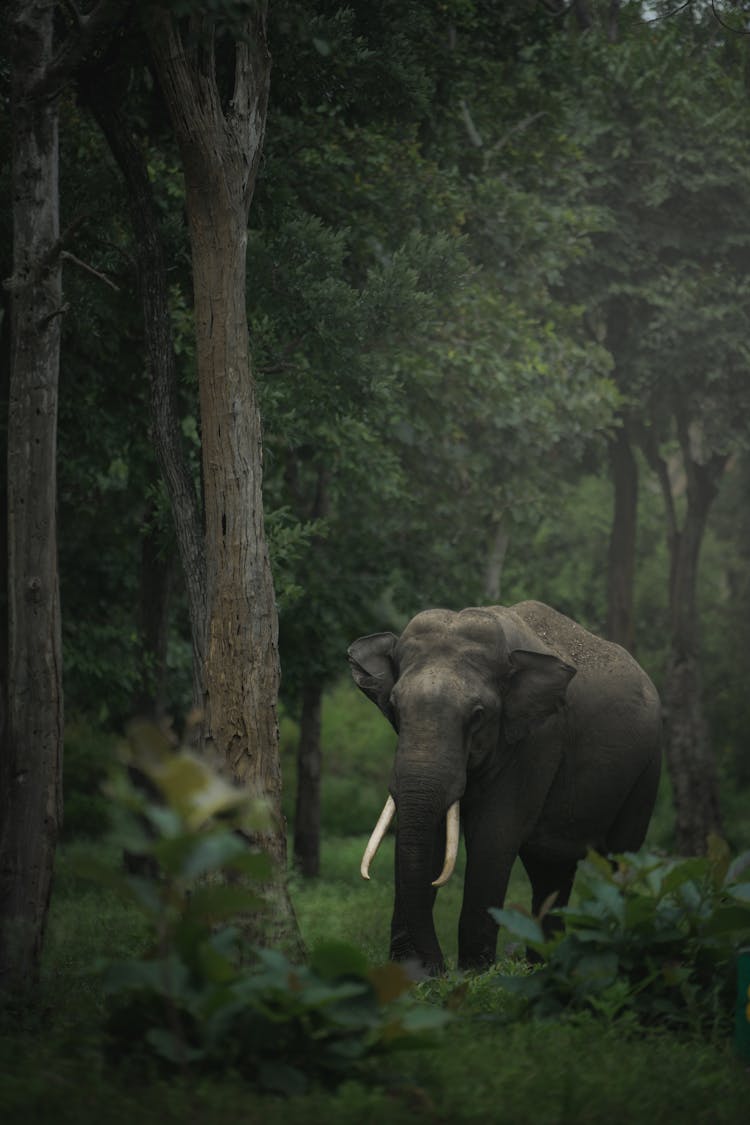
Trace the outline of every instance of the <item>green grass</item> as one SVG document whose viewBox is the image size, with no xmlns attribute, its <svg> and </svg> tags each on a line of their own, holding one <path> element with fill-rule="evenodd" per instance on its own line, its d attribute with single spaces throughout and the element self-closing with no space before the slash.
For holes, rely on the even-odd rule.
<svg viewBox="0 0 750 1125">
<path fill-rule="evenodd" d="M 323 841 L 321 852 L 321 879 L 312 881 L 293 880 L 294 900 L 301 929 L 307 946 L 332 938 L 349 941 L 362 947 L 373 960 L 382 960 L 387 957 L 393 894 L 394 838 L 390 834 L 384 841 L 371 867 L 371 879 L 367 883 L 359 876 L 359 867 L 368 837 L 331 838 Z M 438 936 L 449 966 L 455 967 L 457 951 L 457 929 L 460 910 L 465 856 L 462 842 L 459 851 L 455 875 L 447 885 L 438 892 L 435 910 L 435 920 Z M 517 862 L 513 871 L 507 898 L 507 902 L 530 907 L 531 891 L 521 864 Z"/>
<path fill-rule="evenodd" d="M 104 1062 L 99 1024 L 102 1006 L 96 967 L 105 958 L 138 955 L 144 936 L 137 919 L 107 892 L 80 882 L 71 872 L 76 853 L 91 846 L 117 862 L 117 855 L 101 846 L 75 842 L 60 852 L 39 1000 L 5 1017 L 0 1028 L 0 1120 L 6 1125 L 127 1125 L 138 1124 L 224 1125 L 229 1120 L 267 1125 L 301 1125 L 321 1119 L 332 1125 L 431 1122 L 508 1122 L 518 1125 L 677 1122 L 735 1124 L 748 1120 L 750 1076 L 732 1057 L 728 1042 L 711 1043 L 634 1029 L 632 1025 L 585 1017 L 563 1022 L 530 1022 L 514 1018 L 515 1007 L 490 973 L 463 980 L 457 975 L 418 986 L 424 1000 L 456 1007 L 454 1020 L 434 1045 L 370 1065 L 369 1081 L 350 1081 L 336 1092 L 320 1090 L 287 1101 L 257 1094 L 235 1075 L 210 1080 L 185 1076 L 170 1081 Z M 323 877 L 310 883 L 293 882 L 293 898 L 307 944 L 335 937 L 360 944 L 373 960 L 382 960 L 386 951 L 391 900 L 392 841 L 388 840 L 374 863 L 372 882 L 363 883 L 357 870 L 365 839 L 327 838 L 323 852 Z M 460 874 L 438 895 L 437 925 L 449 959 L 455 957 L 455 935 L 461 887 Z M 510 898 L 526 899 L 522 874 L 515 873 Z"/>
</svg>

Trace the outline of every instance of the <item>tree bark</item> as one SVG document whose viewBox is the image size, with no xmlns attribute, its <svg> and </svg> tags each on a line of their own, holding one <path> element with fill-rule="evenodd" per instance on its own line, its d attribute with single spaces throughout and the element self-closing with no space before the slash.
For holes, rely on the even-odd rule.
<svg viewBox="0 0 750 1125">
<path fill-rule="evenodd" d="M 6 744 L 7 721 L 8 641 L 8 570 L 7 465 L 7 457 L 0 465 L 0 794 L 7 792 L 7 780 L 4 774 L 4 768 L 8 760 Z M 0 433 L 7 435 L 11 348 L 10 331 L 10 295 L 4 288 L 0 288 L 0 401 Z M 2 799 L 0 795 L 0 839 L 2 832 L 3 814 Z M 0 272 L 0 276 L 11 273 L 12 263 Z"/>
<path fill-rule="evenodd" d="M 58 183 L 58 105 L 56 97 L 38 96 L 52 58 L 54 7 L 52 0 L 17 1 L 12 14 L 13 228 L 13 275 L 11 279 L 11 365 L 8 416 L 8 721 L 0 846 L 0 990 L 18 989 L 34 982 L 37 975 L 51 889 L 54 855 L 62 814 L 61 778 L 63 722 L 61 635 L 56 533 L 56 452 L 60 332 L 62 308 Z"/>
<path fill-rule="evenodd" d="M 200 401 L 205 522 L 207 623 L 202 706 L 202 743 L 228 765 L 236 781 L 267 801 L 272 826 L 253 837 L 274 861 L 273 908 L 256 937 L 272 944 L 282 941 L 298 946 L 299 938 L 285 883 L 286 837 L 281 807 L 281 775 L 278 748 L 277 698 L 280 677 L 277 615 L 263 520 L 261 427 L 255 386 L 250 368 L 246 305 L 247 220 L 264 134 L 271 63 L 266 40 L 265 4 L 255 4 L 235 45 L 233 89 L 223 101 L 217 81 L 213 28 L 208 18 L 194 17 L 185 43 L 166 10 L 151 9 L 148 18 L 150 48 L 182 156 L 193 270 L 196 353 Z"/>
<path fill-rule="evenodd" d="M 703 709 L 697 583 L 700 552 L 709 513 L 727 462 L 727 456 L 715 454 L 701 458 L 687 424 L 678 411 L 678 434 L 686 476 L 686 510 L 681 528 L 667 465 L 648 444 L 645 451 L 658 476 L 665 502 L 670 566 L 669 586 L 670 650 L 662 693 L 665 717 L 666 760 L 673 789 L 676 820 L 676 847 L 682 855 L 699 855 L 706 852 L 708 834 L 722 831 L 716 762 Z"/>
<path fill-rule="evenodd" d="M 308 682 L 303 686 L 300 732 L 297 754 L 297 789 L 295 811 L 293 852 L 295 868 L 305 877 L 317 877 L 320 872 L 321 784 L 322 763 L 321 740 L 322 686 L 317 682 Z"/>
<path fill-rule="evenodd" d="M 617 431 L 609 446 L 610 465 L 614 489 L 614 504 L 609 546 L 608 569 L 608 603 L 607 636 L 630 651 L 635 652 L 635 637 L 633 607 L 636 549 L 638 495 L 638 469 L 627 430 L 623 425 Z"/>
</svg>

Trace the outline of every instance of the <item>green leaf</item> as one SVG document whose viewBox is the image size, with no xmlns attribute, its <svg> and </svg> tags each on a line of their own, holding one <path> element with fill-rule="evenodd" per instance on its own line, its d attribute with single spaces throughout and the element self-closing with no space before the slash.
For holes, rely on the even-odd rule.
<svg viewBox="0 0 750 1125">
<path fill-rule="evenodd" d="M 265 903 L 257 894 L 248 888 L 225 884 L 215 884 L 211 885 L 202 885 L 193 890 L 189 898 L 186 909 L 186 919 L 197 919 L 211 923 L 231 918 L 244 913 L 254 912 L 265 908 Z"/>
<path fill-rule="evenodd" d="M 617 977 L 619 962 L 617 954 L 612 951 L 602 951 L 602 952 L 586 954 L 579 959 L 573 971 L 573 976 L 578 987 L 582 987 L 586 991 L 600 992 L 613 983 Z"/>
<path fill-rule="evenodd" d="M 191 1046 L 172 1032 L 164 1028 L 151 1028 L 146 1032 L 145 1039 L 154 1049 L 156 1053 L 166 1060 L 179 1066 L 202 1059 L 205 1055 L 204 1049 Z"/>
<path fill-rule="evenodd" d="M 626 897 L 624 907 L 624 921 L 626 929 L 638 928 L 647 922 L 653 923 L 656 915 L 657 903 L 655 899 L 646 895 L 632 893 Z"/>
<path fill-rule="evenodd" d="M 230 870 L 246 875 L 259 883 L 267 882 L 273 875 L 273 866 L 270 856 L 262 852 L 255 852 L 248 850 L 246 846 L 242 852 L 226 862 L 225 866 Z"/>
<path fill-rule="evenodd" d="M 727 882 L 730 883 L 736 882 L 740 877 L 746 873 L 750 873 L 750 850 L 739 854 L 730 865 L 727 875 Z"/>
<path fill-rule="evenodd" d="M 734 935 L 736 942 L 740 943 L 746 941 L 750 932 L 750 905 L 746 906 L 723 905 L 718 907 L 709 919 L 701 925 L 700 932 L 703 937 L 713 937 Z"/>
<path fill-rule="evenodd" d="M 369 965 L 366 958 L 360 949 L 347 943 L 333 941 L 329 941 L 316 946 L 310 957 L 310 968 L 324 978 L 330 980 L 349 975 L 367 978 Z"/>
<path fill-rule="evenodd" d="M 660 895 L 663 896 L 671 894 L 686 883 L 692 881 L 699 881 L 706 877 L 708 870 L 708 862 L 705 858 L 697 857 L 682 862 L 671 868 L 661 882 Z"/>
<path fill-rule="evenodd" d="M 750 882 L 731 885 L 727 888 L 728 892 L 734 900 L 745 903 L 750 903 Z"/>
<path fill-rule="evenodd" d="M 175 955 L 166 958 L 150 960 L 145 959 L 114 963 L 108 966 L 104 975 L 104 987 L 109 994 L 135 990 L 144 990 L 153 992 L 161 996 L 177 996 L 188 990 L 188 974 L 185 966 Z"/>
<path fill-rule="evenodd" d="M 161 841 L 153 848 L 156 857 L 167 870 L 186 879 L 191 879 L 210 872 L 219 871 L 247 853 L 248 845 L 241 837 L 228 831 L 214 832 L 203 835 L 187 834 L 173 839 Z"/>
<path fill-rule="evenodd" d="M 374 989 L 379 1004 L 388 1004 L 402 995 L 411 991 L 414 983 L 401 964 L 393 962 L 384 965 L 375 967 L 368 970 L 367 977 Z"/>
<path fill-rule="evenodd" d="M 545 938 L 541 927 L 536 920 L 514 908 L 490 908 L 489 912 L 496 921 L 503 926 L 513 935 L 524 941 L 536 946 L 544 946 Z"/>
</svg>

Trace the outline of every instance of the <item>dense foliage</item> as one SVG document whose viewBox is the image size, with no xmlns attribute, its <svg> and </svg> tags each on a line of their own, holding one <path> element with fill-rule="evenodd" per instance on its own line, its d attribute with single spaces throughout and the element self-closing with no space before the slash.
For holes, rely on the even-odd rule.
<svg viewBox="0 0 750 1125">
<path fill-rule="evenodd" d="M 647 853 L 619 856 L 615 864 L 591 852 L 577 882 L 578 902 L 559 911 L 565 926 L 563 935 L 545 940 L 540 923 L 511 909 L 493 910 L 494 917 L 544 958 L 544 967 L 527 978 L 501 978 L 502 985 L 522 992 L 534 1013 L 547 1016 L 569 1011 L 592 1009 L 610 1017 L 629 1012 L 644 1024 L 717 1031 L 728 1035 L 733 1023 L 737 956 L 750 928 L 750 853 L 746 852 L 730 864 L 728 847 L 715 837 L 710 856 L 680 860 Z"/>
<path fill-rule="evenodd" d="M 305 1090 L 310 1078 L 334 1085 L 349 1077 L 360 1060 L 429 1042 L 424 1034 L 445 1022 L 441 1010 L 396 1001 L 412 987 L 408 975 L 396 965 L 373 967 L 357 947 L 330 940 L 311 951 L 308 965 L 293 965 L 281 950 L 250 947 L 242 935 L 242 916 L 267 908 L 263 892 L 269 876 L 268 857 L 249 848 L 245 834 L 262 827 L 268 811 L 229 784 L 200 757 L 174 747 L 158 728 L 136 723 L 109 783 L 115 828 L 112 840 L 130 856 L 127 870 L 119 871 L 92 855 L 79 858 L 77 872 L 103 883 L 145 918 L 147 948 L 142 956 L 106 966 L 104 981 L 107 1011 L 105 1033 L 109 1057 L 122 1060 L 135 1053 L 145 1066 L 155 1058 L 168 1070 L 237 1071 L 265 1088 L 291 1094 Z"/>
</svg>

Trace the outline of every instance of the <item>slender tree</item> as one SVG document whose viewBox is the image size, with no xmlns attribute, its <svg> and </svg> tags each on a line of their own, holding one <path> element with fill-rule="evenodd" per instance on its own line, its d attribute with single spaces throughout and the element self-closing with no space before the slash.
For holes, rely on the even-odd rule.
<svg viewBox="0 0 750 1125">
<path fill-rule="evenodd" d="M 56 449 L 60 332 L 62 297 L 58 190 L 58 102 L 43 88 L 53 57 L 53 2 L 15 5 L 11 18 L 13 71 L 13 184 L 14 238 L 11 286 L 12 343 L 8 422 L 9 653 L 8 666 L 8 723 L 3 782 L 4 807 L 0 853 L 0 983 L 16 987 L 32 979 L 39 959 L 51 887 L 52 866 L 61 816 L 61 772 L 63 719 L 61 637 L 56 538 Z"/>
<path fill-rule="evenodd" d="M 12 146 L 13 274 L 7 283 L 11 296 L 11 345 L 8 420 L 8 714 L 2 773 L 2 821 L 0 825 L 0 988 L 16 989 L 33 982 L 38 967 L 50 895 L 54 854 L 62 813 L 61 779 L 63 726 L 62 665 L 56 517 L 56 455 L 61 318 L 65 312 L 62 291 L 62 250 L 65 237 L 59 230 L 59 92 L 96 37 L 113 24 L 119 6 L 105 2 L 95 6 L 70 35 L 56 41 L 55 0 L 14 0 L 7 19 L 11 37 L 13 142 Z"/>
</svg>

